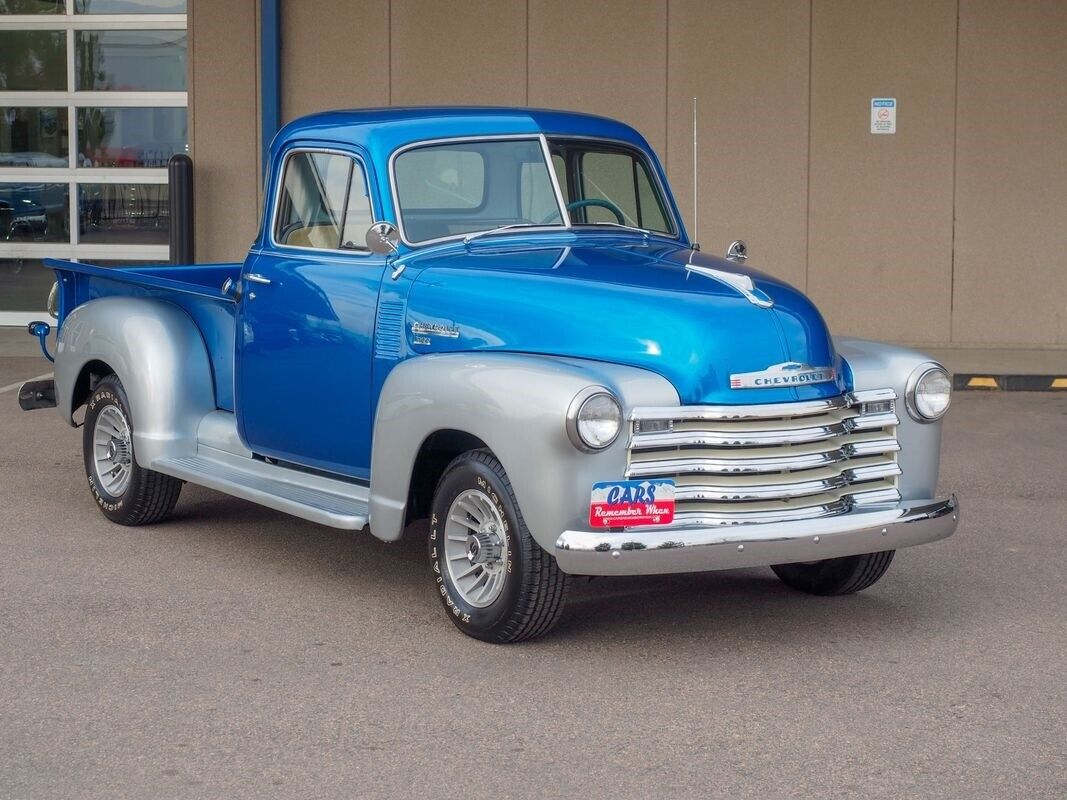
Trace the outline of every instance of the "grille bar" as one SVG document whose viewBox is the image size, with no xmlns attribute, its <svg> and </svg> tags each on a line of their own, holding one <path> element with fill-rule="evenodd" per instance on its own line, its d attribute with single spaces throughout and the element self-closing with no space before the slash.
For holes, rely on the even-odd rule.
<svg viewBox="0 0 1067 800">
<path fill-rule="evenodd" d="M 676 481 L 675 525 L 715 525 L 756 523 L 815 518 L 842 513 L 856 505 L 898 502 L 897 477 L 902 474 L 895 455 L 900 448 L 896 435 L 895 391 L 886 389 L 853 393 L 818 401 L 757 406 L 699 406 L 635 409 L 631 415 L 631 431 L 626 478 L 667 478 Z"/>
</svg>

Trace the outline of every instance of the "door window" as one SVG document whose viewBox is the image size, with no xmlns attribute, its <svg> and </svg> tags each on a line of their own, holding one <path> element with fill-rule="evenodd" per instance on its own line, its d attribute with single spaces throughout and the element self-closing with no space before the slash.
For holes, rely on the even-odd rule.
<svg viewBox="0 0 1067 800">
<path fill-rule="evenodd" d="M 364 170 L 358 161 L 346 155 L 322 152 L 298 152 L 289 156 L 285 164 L 274 239 L 278 244 L 303 248 L 326 249 L 366 250 L 364 236 L 373 219 Z"/>
<path fill-rule="evenodd" d="M 671 229 L 643 162 L 624 152 L 589 151 L 582 154 L 580 179 L 583 199 L 590 202 L 584 206 L 584 221 L 589 223 L 602 222 L 615 222 L 661 232 L 670 232 Z"/>
</svg>

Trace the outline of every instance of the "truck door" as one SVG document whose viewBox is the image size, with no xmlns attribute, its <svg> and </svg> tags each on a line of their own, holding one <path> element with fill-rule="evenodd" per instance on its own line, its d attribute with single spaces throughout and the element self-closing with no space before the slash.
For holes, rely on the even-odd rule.
<svg viewBox="0 0 1067 800">
<path fill-rule="evenodd" d="M 351 153 L 322 149 L 295 149 L 286 154 L 276 196 L 266 212 L 272 215 L 262 250 L 252 254 L 245 264 L 237 335 L 236 404 L 239 430 L 246 444 L 258 455 L 361 478 L 369 477 L 372 423 L 371 375 L 373 338 L 379 289 L 386 267 L 384 257 L 371 253 L 363 243 L 373 217 L 364 162 Z"/>
</svg>

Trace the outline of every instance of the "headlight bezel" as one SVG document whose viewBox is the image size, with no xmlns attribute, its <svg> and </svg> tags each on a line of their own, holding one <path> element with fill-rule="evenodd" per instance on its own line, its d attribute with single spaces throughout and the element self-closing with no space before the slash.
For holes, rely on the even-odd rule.
<svg viewBox="0 0 1067 800">
<path fill-rule="evenodd" d="M 944 366 L 935 362 L 927 362 L 916 368 L 909 377 L 905 392 L 905 405 L 910 417 L 921 424 L 927 424 L 939 421 L 943 418 L 951 406 L 952 383 L 950 374 Z M 917 396 L 919 387 L 929 376 L 938 374 L 942 375 L 947 384 L 947 401 L 943 410 L 932 416 L 925 414 L 919 407 Z"/>
<path fill-rule="evenodd" d="M 622 405 L 614 393 L 604 386 L 589 386 L 577 394 L 571 402 L 566 415 L 566 430 L 568 438 L 574 447 L 584 453 L 597 453 L 605 451 L 617 441 L 623 429 L 625 420 Z M 587 441 L 580 431 L 581 414 L 591 401 L 600 396 L 608 398 L 617 409 L 618 421 L 615 432 L 610 439 L 599 445 Z"/>
</svg>

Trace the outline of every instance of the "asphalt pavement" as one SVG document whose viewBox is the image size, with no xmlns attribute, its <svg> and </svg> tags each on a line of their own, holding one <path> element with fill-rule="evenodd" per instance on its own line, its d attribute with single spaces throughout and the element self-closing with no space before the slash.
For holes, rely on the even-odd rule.
<svg viewBox="0 0 1067 800">
<path fill-rule="evenodd" d="M 54 411 L 20 412 L 11 390 L 0 394 L 0 799 L 45 798 L 595 798 L 1067 798 L 1067 524 L 1067 395 L 957 393 L 943 442 L 942 483 L 962 500 L 962 527 L 947 541 L 899 552 L 886 578 L 863 594 L 819 599 L 789 591 L 768 569 L 578 582 L 559 629 L 541 641 L 496 647 L 465 638 L 447 622 L 433 595 L 424 552 L 425 526 L 413 525 L 399 544 L 324 528 L 188 485 L 170 522 L 129 529 L 107 523 L 90 498 L 81 463 L 81 432 L 65 426 Z M 39 359 L 0 359 L 0 387 L 48 371 Z"/>
</svg>

